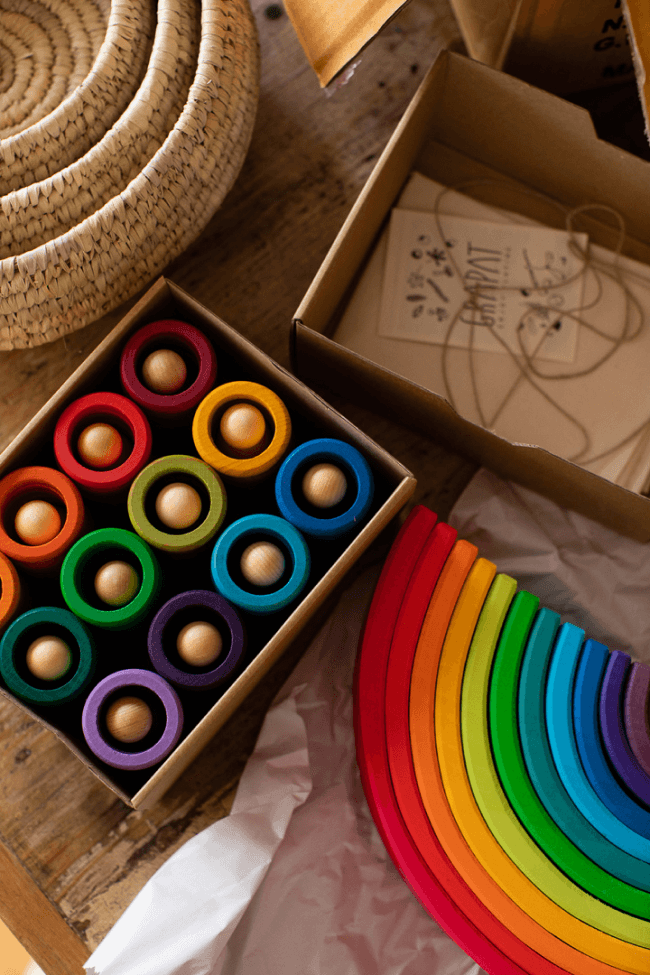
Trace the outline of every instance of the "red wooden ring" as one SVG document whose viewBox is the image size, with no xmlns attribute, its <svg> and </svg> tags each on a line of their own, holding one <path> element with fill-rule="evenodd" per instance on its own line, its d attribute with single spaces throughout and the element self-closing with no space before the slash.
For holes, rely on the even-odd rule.
<svg viewBox="0 0 650 975">
<path fill-rule="evenodd" d="M 28 566 L 46 568 L 57 563 L 81 533 L 84 519 L 84 505 L 78 490 L 66 475 L 55 469 L 41 466 L 29 466 L 17 470 L 5 476 L 0 482 L 0 551 L 16 562 Z M 51 541 L 41 545 L 30 545 L 14 540 L 5 528 L 5 520 L 8 507 L 22 494 L 57 499 L 66 508 L 66 517 L 60 531 Z"/>
<path fill-rule="evenodd" d="M 14 565 L 7 556 L 0 552 L 0 628 L 4 627 L 11 619 L 18 607 L 21 593 L 20 581 Z"/>
<path fill-rule="evenodd" d="M 76 400 L 67 407 L 58 419 L 54 434 L 54 448 L 57 461 L 66 474 L 76 482 L 91 491 L 98 493 L 109 493 L 127 487 L 149 460 L 152 447 L 152 433 L 146 417 L 137 405 L 122 395 L 110 392 L 99 392 L 89 394 Z M 74 438 L 89 421 L 95 421 L 104 418 L 117 418 L 127 426 L 132 434 L 134 445 L 132 451 L 123 463 L 116 467 L 106 470 L 96 470 L 85 466 L 78 461 L 73 450 Z"/>
<path fill-rule="evenodd" d="M 217 373 L 217 361 L 213 347 L 199 329 L 185 322 L 174 320 L 161 320 L 149 324 L 140 329 L 129 339 L 122 353 L 120 365 L 121 379 L 125 392 L 143 408 L 157 414 L 178 415 L 192 410 L 214 386 Z M 198 375 L 190 386 L 174 394 L 158 394 L 147 388 L 138 377 L 138 370 L 146 354 L 160 346 L 160 339 L 170 338 L 183 347 L 198 364 Z"/>
</svg>

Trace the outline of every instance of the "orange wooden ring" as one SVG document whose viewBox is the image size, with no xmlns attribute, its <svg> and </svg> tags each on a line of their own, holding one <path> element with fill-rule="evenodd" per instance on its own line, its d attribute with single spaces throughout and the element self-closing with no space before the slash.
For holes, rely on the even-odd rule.
<svg viewBox="0 0 650 975">
<path fill-rule="evenodd" d="M 19 564 L 35 568 L 46 568 L 56 564 L 81 533 L 84 519 L 84 505 L 78 489 L 66 475 L 55 469 L 41 466 L 29 466 L 14 471 L 0 480 L 0 551 Z M 7 529 L 7 517 L 15 506 L 35 497 L 53 500 L 64 506 L 66 514 L 61 529 L 51 541 L 40 545 L 28 545 L 16 540 Z"/>
<path fill-rule="evenodd" d="M 0 628 L 4 627 L 11 619 L 18 607 L 21 593 L 20 581 L 14 565 L 7 556 L 0 552 Z"/>
<path fill-rule="evenodd" d="M 240 479 L 257 477 L 266 473 L 280 460 L 286 451 L 291 437 L 291 420 L 287 409 L 277 394 L 263 385 L 247 381 L 236 381 L 218 386 L 203 399 L 195 412 L 192 427 L 192 435 L 196 449 L 202 459 L 220 474 Z M 264 413 L 272 418 L 274 429 L 271 442 L 255 456 L 247 458 L 236 458 L 221 451 L 213 439 L 212 428 L 218 413 L 229 406 L 239 402 L 248 403 L 260 407 Z"/>
</svg>

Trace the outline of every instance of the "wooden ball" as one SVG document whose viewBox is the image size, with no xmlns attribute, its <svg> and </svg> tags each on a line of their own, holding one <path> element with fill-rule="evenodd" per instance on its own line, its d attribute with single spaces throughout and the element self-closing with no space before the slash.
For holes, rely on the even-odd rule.
<svg viewBox="0 0 650 975">
<path fill-rule="evenodd" d="M 161 490 L 156 498 L 155 509 L 158 517 L 165 526 L 175 529 L 186 529 L 195 523 L 200 516 L 202 507 L 200 497 L 197 491 L 187 483 L 175 482 L 168 485 Z"/>
<path fill-rule="evenodd" d="M 114 701 L 109 707 L 106 713 L 106 727 L 113 738 L 122 743 L 132 743 L 142 740 L 151 729 L 153 721 L 151 711 L 147 704 L 139 698 L 129 696 L 125 696 Z"/>
<path fill-rule="evenodd" d="M 302 483 L 302 491 L 305 498 L 308 502 L 316 507 L 325 509 L 336 505 L 344 498 L 347 488 L 347 481 L 343 472 L 337 467 L 330 463 L 320 463 L 309 469 L 304 476 Z"/>
<path fill-rule="evenodd" d="M 176 645 L 179 655 L 184 662 L 195 667 L 204 667 L 214 662 L 221 653 L 223 642 L 220 632 L 214 625 L 204 621 L 196 621 L 188 624 L 182 628 L 177 637 Z"/>
<path fill-rule="evenodd" d="M 41 500 L 35 500 L 26 503 L 20 507 L 16 515 L 14 524 L 16 533 L 25 544 L 34 545 L 43 545 L 54 539 L 61 529 L 61 518 L 58 511 L 51 503 Z"/>
<path fill-rule="evenodd" d="M 279 547 L 267 541 L 259 541 L 248 546 L 242 554 L 240 562 L 240 569 L 246 581 L 255 586 L 266 587 L 274 585 L 281 577 L 285 568 L 285 558 Z"/>
<path fill-rule="evenodd" d="M 173 350 L 165 349 L 159 349 L 149 354 L 142 365 L 142 374 L 145 384 L 151 391 L 161 394 L 172 394 L 181 390 L 185 384 L 187 377 L 187 369 L 183 358 Z"/>
<path fill-rule="evenodd" d="M 130 602 L 139 590 L 140 584 L 138 575 L 133 567 L 127 562 L 116 560 L 104 564 L 95 575 L 94 584 L 95 592 L 101 601 L 113 607 L 121 607 Z"/>
<path fill-rule="evenodd" d="M 77 449 L 79 456 L 84 464 L 90 467 L 98 469 L 107 469 L 115 466 L 123 452 L 123 443 L 121 435 L 113 426 L 105 423 L 94 423 L 83 430 L 77 441 Z"/>
<path fill-rule="evenodd" d="M 225 443 L 237 457 L 244 458 L 255 455 L 260 449 L 266 434 L 266 423 L 263 413 L 256 407 L 247 403 L 237 403 L 226 410 L 221 418 L 220 427 L 220 433 Z"/>
<path fill-rule="evenodd" d="M 72 655 L 69 647 L 61 638 L 54 636 L 42 636 L 33 641 L 29 646 L 26 655 L 26 665 L 32 675 L 44 681 L 54 681 L 65 675 L 72 665 Z"/>
</svg>

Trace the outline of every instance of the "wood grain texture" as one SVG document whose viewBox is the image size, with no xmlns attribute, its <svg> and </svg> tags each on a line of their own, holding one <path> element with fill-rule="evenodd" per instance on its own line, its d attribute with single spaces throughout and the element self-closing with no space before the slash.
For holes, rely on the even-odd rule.
<svg viewBox="0 0 650 975">
<path fill-rule="evenodd" d="M 289 366 L 289 327 L 292 315 L 438 48 L 459 38 L 447 0 L 412 0 L 365 51 L 350 81 L 326 93 L 320 89 L 286 16 L 273 20 L 265 16 L 266 2 L 253 0 L 262 53 L 262 83 L 258 117 L 249 154 L 234 188 L 199 240 L 165 272 L 168 276 L 284 365 Z M 48 975 L 80 975 L 83 958 L 90 954 L 156 869 L 190 837 L 228 813 L 239 777 L 270 702 L 333 605 L 333 595 L 216 738 L 158 804 L 145 811 L 131 811 L 90 774 L 49 731 L 43 729 L 16 705 L 0 699 L 0 914 Z M 0 448 L 4 448 L 123 315 L 127 305 L 104 319 L 49 346 L 0 354 Z M 414 472 L 419 481 L 415 501 L 427 503 L 444 519 L 475 467 L 404 426 L 331 396 L 334 405 Z M 390 541 L 384 532 L 354 571 L 385 555 Z"/>
</svg>

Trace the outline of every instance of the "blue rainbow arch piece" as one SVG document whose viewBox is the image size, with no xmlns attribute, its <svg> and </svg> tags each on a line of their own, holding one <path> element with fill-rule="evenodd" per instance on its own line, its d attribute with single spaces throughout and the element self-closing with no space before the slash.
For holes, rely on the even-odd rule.
<svg viewBox="0 0 650 975">
<path fill-rule="evenodd" d="M 557 770 L 568 794 L 585 817 L 591 821 L 596 829 L 616 846 L 633 856 L 650 863 L 650 840 L 632 829 L 613 814 L 594 789 L 581 763 L 574 730 L 572 699 L 574 680 L 585 632 L 570 623 L 564 623 L 560 628 L 550 661 L 546 691 L 545 713 L 548 738 Z"/>
</svg>

